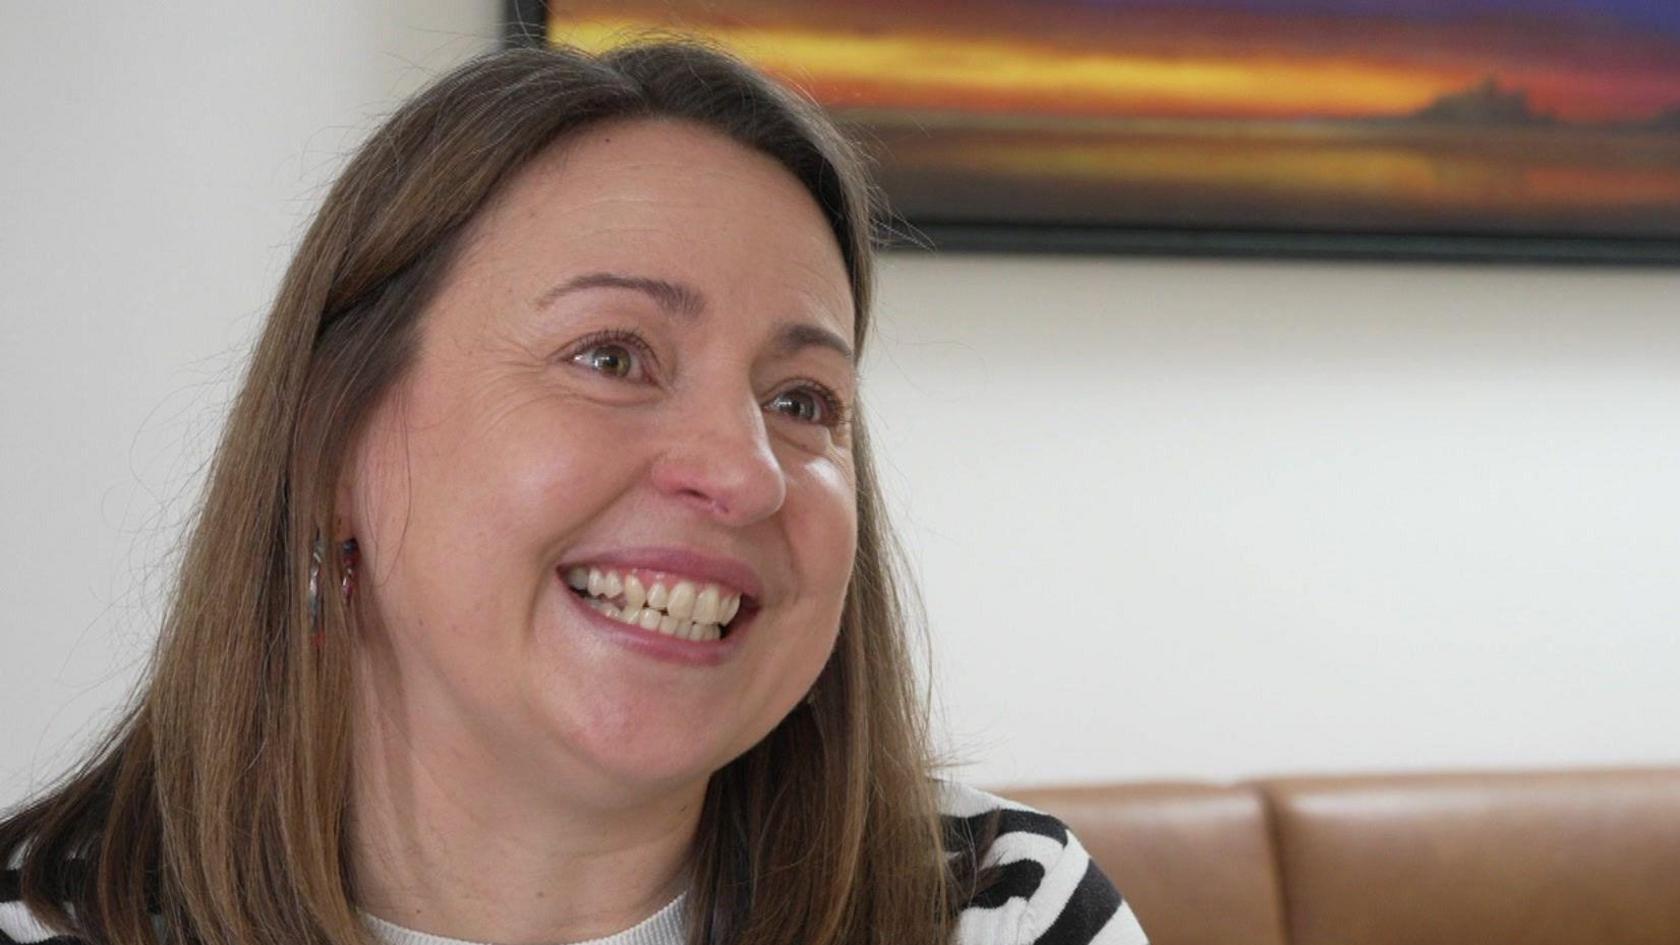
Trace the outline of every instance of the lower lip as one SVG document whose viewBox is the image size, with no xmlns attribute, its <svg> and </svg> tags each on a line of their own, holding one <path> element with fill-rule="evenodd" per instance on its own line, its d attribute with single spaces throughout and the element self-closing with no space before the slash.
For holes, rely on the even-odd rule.
<svg viewBox="0 0 1680 945">
<path fill-rule="evenodd" d="M 613 642 L 656 660 L 690 666 L 714 666 L 725 662 L 738 651 L 755 614 L 742 614 L 724 637 L 715 641 L 692 641 L 633 626 L 607 616 L 595 610 L 567 586 L 561 579 L 562 592 L 589 625 L 604 631 Z"/>
</svg>

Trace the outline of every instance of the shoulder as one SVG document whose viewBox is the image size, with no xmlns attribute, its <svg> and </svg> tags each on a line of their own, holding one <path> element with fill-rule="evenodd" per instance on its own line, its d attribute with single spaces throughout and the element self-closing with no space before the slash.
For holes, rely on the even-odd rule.
<svg viewBox="0 0 1680 945">
<path fill-rule="evenodd" d="M 43 924 L 21 900 L 19 873 L 14 869 L 0 870 L 0 945 L 27 945 L 31 943 L 52 942 L 56 945 L 67 945 L 78 940 L 63 936 Z"/>
<path fill-rule="evenodd" d="M 1040 811 L 961 784 L 940 781 L 940 805 L 949 847 L 958 855 L 979 855 L 984 880 L 958 916 L 956 944 L 964 945 L 1147 945 L 1147 940 L 1129 906 L 1062 821 Z"/>
</svg>

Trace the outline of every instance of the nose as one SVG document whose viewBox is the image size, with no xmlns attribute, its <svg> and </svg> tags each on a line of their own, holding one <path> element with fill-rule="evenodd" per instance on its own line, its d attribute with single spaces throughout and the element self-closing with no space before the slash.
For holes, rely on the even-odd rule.
<svg viewBox="0 0 1680 945">
<path fill-rule="evenodd" d="M 733 526 L 746 526 L 775 514 L 785 501 L 787 489 L 786 475 L 770 444 L 763 411 L 749 393 L 731 396 L 696 399 L 685 410 L 673 412 L 668 448 L 656 459 L 651 475 L 655 489 L 722 523 Z"/>
</svg>

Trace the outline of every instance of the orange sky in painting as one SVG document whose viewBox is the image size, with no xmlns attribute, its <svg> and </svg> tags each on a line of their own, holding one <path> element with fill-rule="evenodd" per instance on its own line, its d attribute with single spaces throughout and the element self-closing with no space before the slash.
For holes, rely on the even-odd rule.
<svg viewBox="0 0 1680 945">
<path fill-rule="evenodd" d="M 588 48 L 606 47 L 639 30 L 677 25 L 711 35 L 759 65 L 796 82 L 830 106 L 1101 116 L 1272 118 L 1403 115 L 1494 73 L 1507 88 L 1524 88 L 1537 110 L 1580 121 L 1641 119 L 1680 105 L 1680 43 L 1663 37 L 1626 36 L 1616 43 L 1561 45 L 1557 37 L 1500 24 L 1460 24 L 1447 31 L 1387 20 L 1333 20 L 1169 10 L 1124 16 L 1080 11 L 1022 32 L 999 4 L 981 2 L 940 11 L 918 3 L 774 4 L 762 1 L 685 7 L 683 3 L 556 3 L 552 35 Z"/>
</svg>

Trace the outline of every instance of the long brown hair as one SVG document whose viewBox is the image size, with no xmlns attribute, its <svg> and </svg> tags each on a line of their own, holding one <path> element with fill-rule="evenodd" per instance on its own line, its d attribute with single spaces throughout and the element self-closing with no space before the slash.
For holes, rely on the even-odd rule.
<svg viewBox="0 0 1680 945">
<path fill-rule="evenodd" d="M 696 121 L 775 158 L 806 187 L 828 218 L 850 274 L 859 347 L 868 334 L 876 205 L 859 154 L 814 106 L 723 54 L 689 41 L 635 43 L 598 56 L 567 49 L 515 49 L 477 59 L 439 80 L 405 105 L 363 145 L 332 188 L 284 277 L 216 454 L 147 681 L 122 723 L 65 782 L 0 822 L 0 858 L 19 863 L 22 897 L 37 915 L 68 932 L 113 945 L 194 942 L 210 945 L 350 945 L 363 939 L 347 857 L 352 624 L 339 595 L 324 594 L 320 621 L 328 646 L 312 646 L 306 586 L 312 542 L 332 533 L 334 484 L 350 445 L 371 409 L 408 367 L 420 315 L 444 276 L 462 231 L 511 175 L 559 139 L 595 121 L 652 115 Z M 946 941 L 967 879 L 949 865 L 936 807 L 926 708 L 908 659 L 904 605 L 861 416 L 854 432 L 858 490 L 858 550 L 835 653 L 816 685 L 813 700 L 711 780 L 695 846 L 695 883 L 689 899 L 692 945 L 763 945 Z M 340 576 L 329 554 L 321 582 L 334 587 Z"/>
</svg>

